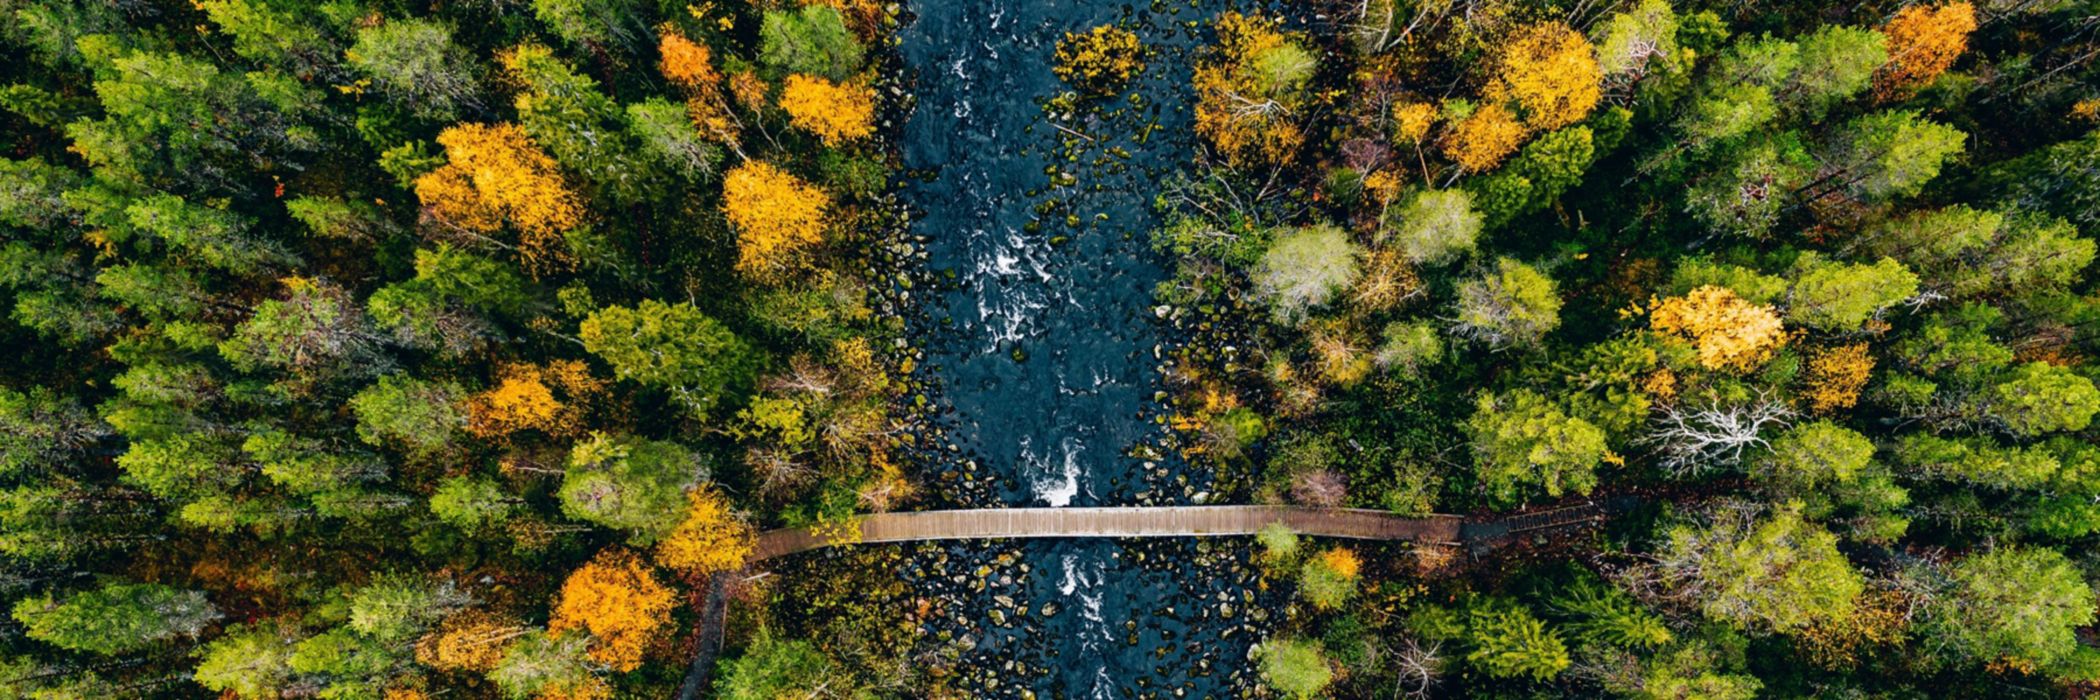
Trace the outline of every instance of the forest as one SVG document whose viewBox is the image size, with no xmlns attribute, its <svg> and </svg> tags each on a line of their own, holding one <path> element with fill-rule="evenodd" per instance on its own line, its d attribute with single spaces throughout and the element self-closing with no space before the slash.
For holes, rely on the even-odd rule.
<svg viewBox="0 0 2100 700">
<path fill-rule="evenodd" d="M 0 700 L 805 698 L 1812 698 L 2083 697 L 2100 691 L 2100 448 L 2095 241 L 2100 209 L 2100 8 L 2090 0 L 1289 0 L 1285 2 L 1030 0 L 0 0 L 0 491 Z M 1065 453 L 1078 506 L 1285 505 L 1492 524 L 1583 508 L 1584 521 L 1475 543 L 1316 538 L 1275 523 L 1254 536 L 1105 544 L 1098 574 L 1075 573 L 1075 551 L 1009 541 L 858 545 L 865 514 L 1070 502 L 1025 487 L 1058 469 L 991 463 L 984 446 L 1015 441 L 958 410 L 956 397 L 1013 376 L 958 370 L 1061 371 L 1079 341 L 1138 369 L 1022 399 L 1062 407 L 1118 383 L 1143 400 L 1066 424 L 1135 476 L 1097 492 Z M 1000 319 L 987 290 L 1055 282 L 1060 270 L 1142 282 L 1134 335 L 1021 328 L 960 352 Z M 974 264 L 947 247 L 975 234 L 923 219 L 948 184 L 924 133 L 983 133 L 1007 170 L 963 185 L 998 200 L 996 254 Z M 760 561 L 761 532 L 809 531 L 837 548 Z M 951 109 L 920 104 L 933 88 L 974 78 L 993 86 Z M 989 125 L 987 98 L 1033 120 L 1019 133 Z M 1114 316 L 1068 297 L 1031 318 Z M 970 61 L 927 62 L 949 46 L 991 51 Z"/>
</svg>

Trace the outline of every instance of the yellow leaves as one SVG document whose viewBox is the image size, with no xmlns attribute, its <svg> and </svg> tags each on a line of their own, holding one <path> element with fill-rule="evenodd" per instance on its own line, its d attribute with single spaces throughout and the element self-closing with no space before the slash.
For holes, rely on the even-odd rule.
<svg viewBox="0 0 2100 700">
<path fill-rule="evenodd" d="M 826 144 L 835 146 L 844 142 L 864 138 L 873 133 L 876 94 L 873 89 L 865 86 L 835 83 L 820 77 L 797 74 L 787 77 L 779 102 L 780 107 L 789 113 L 791 125 L 819 136 Z"/>
<path fill-rule="evenodd" d="M 711 489 L 702 487 L 688 493 L 688 509 L 684 519 L 657 547 L 656 560 L 665 567 L 704 574 L 735 570 L 742 567 L 755 546 L 755 540 L 751 527 L 736 516 L 722 496 Z"/>
<path fill-rule="evenodd" d="M 761 280 L 776 278 L 800 265 L 803 252 L 821 242 L 830 200 L 828 195 L 791 174 L 762 161 L 747 161 L 725 176 L 722 208 L 726 217 L 739 233 L 738 271 Z"/>
<path fill-rule="evenodd" d="M 508 642 L 528 633 L 532 630 L 512 620 L 476 610 L 454 615 L 444 620 L 439 629 L 425 636 L 416 646 L 415 655 L 418 662 L 439 670 L 485 672 L 498 666 Z"/>
<path fill-rule="evenodd" d="M 1143 51 L 1136 33 L 1110 25 L 1102 25 L 1084 33 L 1066 33 L 1057 45 L 1054 72 L 1062 79 L 1081 91 L 1090 94 L 1112 94 L 1144 69 Z"/>
<path fill-rule="evenodd" d="M 1313 56 L 1280 30 L 1274 20 L 1228 12 L 1221 15 L 1216 24 L 1220 47 L 1217 55 L 1196 65 L 1192 81 L 1198 98 L 1194 128 L 1235 165 L 1276 164 L 1289 160 L 1304 143 L 1304 134 L 1292 117 L 1305 100 L 1301 82 L 1311 74 Z"/>
<path fill-rule="evenodd" d="M 1965 50 L 1968 37 L 1978 27 L 1973 6 L 1967 2 L 1954 2 L 1936 7 L 1912 5 L 1898 12 L 1880 31 L 1887 36 L 1890 59 L 1876 74 L 1875 92 L 1882 99 L 1898 99 L 1910 96 L 1942 75 Z"/>
<path fill-rule="evenodd" d="M 468 431 L 482 438 L 501 438 L 523 430 L 537 430 L 550 435 L 570 435 L 581 429 L 589 400 L 603 391 L 604 382 L 590 375 L 587 364 L 572 360 L 556 360 L 544 366 L 525 364 L 508 365 L 499 369 L 497 386 L 467 398 L 465 405 L 468 415 Z M 563 397 L 555 396 L 558 388 Z"/>
<path fill-rule="evenodd" d="M 1659 333 L 1687 338 L 1693 342 L 1701 365 L 1709 369 L 1728 369 L 1748 371 L 1763 363 L 1787 340 L 1779 317 L 1771 307 L 1751 303 L 1724 287 L 1709 285 L 1700 287 L 1683 296 L 1666 299 L 1656 304 L 1650 316 L 1650 327 Z"/>
<path fill-rule="evenodd" d="M 520 233 L 519 250 L 529 272 L 551 271 L 567 264 L 568 256 L 563 234 L 581 224 L 584 212 L 582 200 L 562 179 L 554 162 L 520 128 L 510 124 L 464 124 L 446 129 L 436 139 L 445 148 L 448 164 L 418 178 L 414 187 L 427 212 L 436 219 L 476 234 L 494 233 L 507 223 Z"/>
<path fill-rule="evenodd" d="M 1520 146 L 1528 134 L 1527 130 L 1511 111 L 1499 104 L 1489 104 L 1480 107 L 1467 117 L 1452 126 L 1443 143 L 1444 153 L 1468 172 L 1485 172 L 1499 165 Z"/>
<path fill-rule="evenodd" d="M 554 633 L 581 630 L 588 632 L 594 640 L 588 652 L 592 659 L 620 672 L 631 671 L 640 666 L 644 650 L 650 641 L 661 636 L 656 632 L 666 621 L 674 600 L 672 591 L 660 584 L 636 556 L 622 549 L 607 549 L 570 575 L 561 589 L 547 628 Z"/>
<path fill-rule="evenodd" d="M 1502 54 L 1498 72 L 1486 87 L 1483 95 L 1486 100 L 1512 103 L 1521 111 L 1524 123 L 1533 130 L 1548 131 L 1572 124 L 1586 117 L 1601 99 L 1601 73 L 1592 44 L 1579 33 L 1560 22 L 1547 22 L 1528 26 L 1514 32 Z"/>
<path fill-rule="evenodd" d="M 1321 552 L 1318 556 L 1323 566 L 1344 579 L 1355 579 L 1360 575 L 1361 561 L 1357 554 L 1351 549 L 1338 547 Z"/>
<path fill-rule="evenodd" d="M 731 95 L 744 110 L 755 113 L 763 110 L 767 103 L 768 86 L 754 71 L 746 70 L 731 76 L 729 83 Z"/>
<path fill-rule="evenodd" d="M 661 33 L 659 48 L 660 55 L 659 68 L 665 78 L 680 86 L 711 91 L 722 77 L 712 66 L 710 50 L 704 45 L 693 41 L 667 28 Z"/>
<path fill-rule="evenodd" d="M 1860 392 L 1868 381 L 1876 361 L 1870 354 L 1866 342 L 1823 349 L 1810 358 L 1806 381 L 1806 397 L 1814 412 L 1823 413 L 1850 408 L 1855 405 Z"/>
<path fill-rule="evenodd" d="M 1422 144 L 1437 118 L 1439 111 L 1434 105 L 1420 102 L 1404 102 L 1395 104 L 1392 109 L 1393 127 L 1393 138 L 1398 142 L 1416 145 Z"/>
</svg>

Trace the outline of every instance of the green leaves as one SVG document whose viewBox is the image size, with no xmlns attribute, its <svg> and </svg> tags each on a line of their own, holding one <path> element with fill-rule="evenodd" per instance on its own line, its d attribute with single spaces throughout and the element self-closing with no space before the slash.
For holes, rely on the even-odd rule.
<svg viewBox="0 0 2100 700">
<path fill-rule="evenodd" d="M 1604 432 L 1586 420 L 1569 416 L 1541 395 L 1524 388 L 1502 393 L 1483 393 L 1477 401 L 1475 413 L 1467 422 L 1479 480 L 1490 498 L 1503 504 L 1513 504 L 1534 486 L 1553 498 L 1568 493 L 1587 495 L 1597 482 L 1594 470 L 1607 454 Z"/>
<path fill-rule="evenodd" d="M 49 595 L 22 599 L 11 610 L 16 621 L 24 625 L 30 638 L 66 649 L 111 655 L 143 650 L 180 637 L 195 637 L 220 615 L 201 592 L 182 590 L 162 585 L 114 583 L 59 599 Z"/>
<path fill-rule="evenodd" d="M 684 512 L 685 490 L 703 476 L 697 455 L 676 443 L 595 433 L 572 449 L 559 494 L 564 512 L 575 518 L 630 532 L 629 541 L 637 545 L 650 544 L 676 526 Z"/>
<path fill-rule="evenodd" d="M 689 304 L 672 305 L 648 299 L 635 307 L 606 307 L 590 314 L 580 325 L 578 335 L 585 348 L 608 362 L 618 377 L 670 391 L 674 399 L 697 415 L 705 415 L 717 404 L 737 398 L 749 386 L 759 358 L 745 342 L 720 323 Z"/>
</svg>

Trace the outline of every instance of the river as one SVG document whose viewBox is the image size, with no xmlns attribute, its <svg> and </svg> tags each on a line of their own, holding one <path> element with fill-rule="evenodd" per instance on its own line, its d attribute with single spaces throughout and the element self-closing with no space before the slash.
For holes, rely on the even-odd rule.
<svg viewBox="0 0 2100 700">
<path fill-rule="evenodd" d="M 1071 506 L 1185 502 L 1204 487 L 1202 477 L 1159 455 L 1130 456 L 1135 445 L 1159 445 L 1157 352 L 1162 330 L 1151 320 L 1152 288 L 1165 274 L 1145 242 L 1156 220 L 1150 204 L 1158 178 L 1190 160 L 1186 48 L 1192 41 L 1185 22 L 1210 16 L 1182 4 L 1177 11 L 1096 0 L 918 0 L 898 48 L 915 81 L 916 104 L 900 139 L 908 179 L 901 193 L 914 212 L 913 233 L 926 238 L 929 267 L 950 280 L 926 306 L 920 332 L 955 462 L 971 461 L 985 487 L 954 500 L 984 504 Z M 1239 673 L 1254 635 L 1245 620 L 1252 594 L 1246 566 L 1226 545 L 1183 540 L 1170 542 L 1044 541 L 1004 545 L 1013 581 L 999 592 L 1000 605 L 1038 614 L 974 629 L 964 668 L 1011 669 L 1017 658 L 1025 670 L 965 685 L 984 695 L 1088 698 L 1232 695 L 1247 682 Z M 1127 19 L 1153 53 L 1141 84 L 1142 108 L 1117 98 L 1082 118 L 1058 123 L 1092 138 L 1077 164 L 1069 164 L 1042 101 L 1066 89 L 1052 71 L 1054 45 L 1064 33 Z M 1052 165 L 1074 172 L 1077 182 L 1053 188 Z M 1134 137 L 1155 120 L 1160 128 L 1147 140 Z M 948 549 L 957 556 L 984 556 L 961 545 Z"/>
</svg>

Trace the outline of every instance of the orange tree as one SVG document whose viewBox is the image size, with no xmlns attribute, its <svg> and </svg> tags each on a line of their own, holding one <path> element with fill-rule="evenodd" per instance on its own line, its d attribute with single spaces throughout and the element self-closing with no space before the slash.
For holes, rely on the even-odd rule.
<svg viewBox="0 0 2100 700">
<path fill-rule="evenodd" d="M 561 588 L 549 624 L 549 631 L 558 634 L 573 631 L 587 632 L 591 636 L 590 658 L 617 671 L 630 671 L 640 667 L 647 644 L 659 637 L 658 630 L 669 623 L 668 615 L 675 602 L 674 592 L 660 584 L 639 557 L 623 549 L 614 548 L 602 551 L 588 563 L 571 574 Z"/>
</svg>

